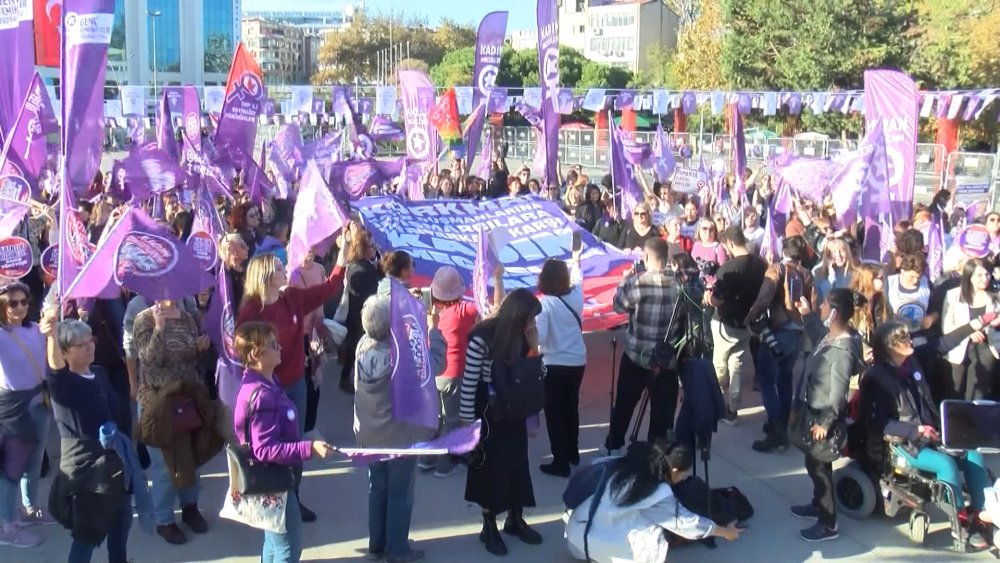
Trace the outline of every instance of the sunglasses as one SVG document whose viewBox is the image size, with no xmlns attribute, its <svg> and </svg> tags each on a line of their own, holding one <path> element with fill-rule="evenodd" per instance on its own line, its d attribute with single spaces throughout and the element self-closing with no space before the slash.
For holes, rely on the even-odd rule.
<svg viewBox="0 0 1000 563">
<path fill-rule="evenodd" d="M 12 299 L 7 302 L 7 307 L 9 308 L 24 307 L 28 307 L 31 301 L 27 298 L 18 300 L 16 299 Z"/>
</svg>

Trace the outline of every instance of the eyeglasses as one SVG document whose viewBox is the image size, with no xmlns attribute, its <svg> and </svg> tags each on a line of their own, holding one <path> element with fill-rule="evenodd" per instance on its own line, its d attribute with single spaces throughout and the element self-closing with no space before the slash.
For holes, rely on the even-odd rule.
<svg viewBox="0 0 1000 563">
<path fill-rule="evenodd" d="M 646 212 L 634 212 L 633 215 L 637 217 L 647 217 L 650 215 Z"/>
<path fill-rule="evenodd" d="M 31 301 L 27 298 L 18 300 L 16 299 L 12 299 L 7 302 L 7 307 L 9 308 L 24 307 L 28 307 Z"/>
<path fill-rule="evenodd" d="M 893 345 L 897 346 L 904 345 L 912 345 L 912 339 L 910 334 L 903 334 L 898 336 L 894 340 Z"/>
<path fill-rule="evenodd" d="M 95 345 L 95 338 L 90 338 L 70 345 L 69 344 L 68 348 L 75 348 L 91 346 Z"/>
</svg>

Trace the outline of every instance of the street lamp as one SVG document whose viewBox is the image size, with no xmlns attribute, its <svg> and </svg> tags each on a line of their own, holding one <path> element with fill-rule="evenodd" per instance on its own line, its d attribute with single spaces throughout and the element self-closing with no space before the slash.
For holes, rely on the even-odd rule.
<svg viewBox="0 0 1000 563">
<path fill-rule="evenodd" d="M 156 30 L 156 19 L 163 14 L 161 10 L 148 10 L 147 14 L 152 20 L 152 39 L 153 55 L 152 59 L 153 81 L 153 98 L 158 104 L 157 95 L 157 84 L 158 80 L 157 73 L 157 61 L 156 57 L 157 53 L 156 38 L 157 37 Z"/>
</svg>

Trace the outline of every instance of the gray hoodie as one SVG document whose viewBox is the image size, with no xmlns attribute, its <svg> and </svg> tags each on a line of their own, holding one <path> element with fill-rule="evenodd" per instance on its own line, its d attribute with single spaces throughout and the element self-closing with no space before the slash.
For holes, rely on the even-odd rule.
<svg viewBox="0 0 1000 563">
<path fill-rule="evenodd" d="M 358 345 L 355 365 L 354 430 L 359 446 L 367 448 L 400 448 L 431 439 L 437 430 L 396 421 L 392 416 L 391 355 L 391 341 L 388 337 L 380 342 L 364 334 Z M 440 330 L 435 328 L 429 331 L 430 342 L 429 346 L 436 376 L 444 371 L 446 364 L 446 345 Z M 429 383 L 436 390 L 435 383 L 432 379 Z"/>
<path fill-rule="evenodd" d="M 850 380 L 853 375 L 861 373 L 865 368 L 862 358 L 861 340 L 855 331 L 832 339 L 825 339 L 827 331 L 814 312 L 805 317 L 806 330 L 812 341 L 818 343 L 815 350 L 806 361 L 804 374 L 805 380 L 802 385 L 801 397 L 811 409 L 819 413 L 818 422 L 827 429 L 845 410 L 847 404 Z"/>
</svg>

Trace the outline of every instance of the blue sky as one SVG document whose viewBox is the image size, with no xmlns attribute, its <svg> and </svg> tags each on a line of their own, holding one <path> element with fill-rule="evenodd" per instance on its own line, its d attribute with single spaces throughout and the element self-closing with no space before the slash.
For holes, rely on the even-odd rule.
<svg viewBox="0 0 1000 563">
<path fill-rule="evenodd" d="M 494 10 L 505 9 L 509 12 L 508 27 L 508 34 L 514 30 L 535 29 L 535 0 L 366 0 L 366 5 L 370 13 L 401 12 L 407 16 L 420 16 L 426 18 L 433 25 L 445 16 L 461 23 L 473 23 L 476 27 L 484 15 Z M 325 0 L 297 0 L 291 3 L 295 10 L 305 11 L 309 10 L 342 11 L 345 2 Z M 288 0 L 243 0 L 243 10 L 286 10 L 291 8 Z"/>
</svg>

